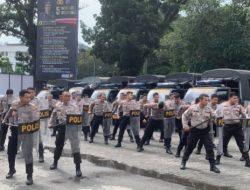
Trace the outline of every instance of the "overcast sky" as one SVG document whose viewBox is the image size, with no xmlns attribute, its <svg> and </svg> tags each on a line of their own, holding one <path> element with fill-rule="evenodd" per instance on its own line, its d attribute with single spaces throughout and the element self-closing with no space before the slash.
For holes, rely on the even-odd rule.
<svg viewBox="0 0 250 190">
<path fill-rule="evenodd" d="M 86 7 L 79 11 L 79 20 L 80 20 L 84 21 L 87 26 L 92 27 L 95 25 L 95 20 L 93 17 L 94 14 L 99 14 L 100 12 L 100 4 L 98 0 L 79 0 L 79 3 L 80 7 Z M 0 43 L 2 44 L 6 42 L 11 43 L 18 43 L 19 41 L 19 39 L 12 37 L 1 36 L 0 39 Z M 80 24 L 79 26 L 78 39 L 80 43 L 82 43 L 84 42 L 81 36 Z M 0 2 L 3 2 L 5 0 L 0 0 Z"/>
</svg>

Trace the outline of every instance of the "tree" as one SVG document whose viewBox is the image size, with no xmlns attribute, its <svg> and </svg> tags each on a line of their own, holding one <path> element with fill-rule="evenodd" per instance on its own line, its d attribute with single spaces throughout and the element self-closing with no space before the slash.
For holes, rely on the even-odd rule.
<svg viewBox="0 0 250 190">
<path fill-rule="evenodd" d="M 248 5 L 244 3 L 235 3 L 223 5 L 220 0 L 214 0 L 210 1 L 204 0 L 191 0 L 185 8 L 185 16 L 181 17 L 171 25 L 173 30 L 167 33 L 161 41 L 161 47 L 158 51 L 159 55 L 167 55 L 167 59 L 173 71 L 179 71 L 202 72 L 209 69 L 220 68 L 245 69 L 250 69 L 249 60 L 250 62 L 250 33 L 249 26 L 250 28 Z"/>
<path fill-rule="evenodd" d="M 116 66 L 117 65 L 112 65 L 106 64 L 101 60 L 92 55 L 91 55 L 90 51 L 92 50 L 88 50 L 84 52 L 80 52 L 78 55 L 78 79 L 81 79 L 85 77 L 92 76 L 111 76 L 119 74 L 118 72 L 119 72 Z"/>
<path fill-rule="evenodd" d="M 21 52 L 17 52 L 17 56 L 15 57 L 18 62 L 16 64 L 15 73 L 18 74 L 29 74 L 30 72 L 30 64 L 29 66 L 30 60 L 30 56 L 25 53 Z"/>
<path fill-rule="evenodd" d="M 31 74 L 35 74 L 36 47 L 36 35 L 37 27 L 35 23 L 36 22 L 37 12 L 37 1 L 35 0 L 5 0 L 5 3 L 0 4 L 0 23 L 1 21 L 0 30 L 0 34 L 4 34 L 8 36 L 10 35 L 21 39 L 22 42 L 27 45 L 29 54 L 31 55 L 31 59 L 29 67 L 31 68 Z"/>
<path fill-rule="evenodd" d="M 13 73 L 12 65 L 11 64 L 8 58 L 6 57 L 0 56 L 0 65 L 1 73 Z"/>
<path fill-rule="evenodd" d="M 181 5 L 185 3 L 188 0 L 108 0 L 99 0 L 102 6 L 101 11 L 101 15 L 96 17 L 97 24 L 93 29 L 87 28 L 85 24 L 81 23 L 83 38 L 88 42 L 93 44 L 93 52 L 97 57 L 102 59 L 105 62 L 113 65 L 117 64 L 121 74 L 126 75 L 137 75 L 140 71 L 145 60 L 159 45 L 159 41 L 171 22 L 176 19 Z"/>
</svg>

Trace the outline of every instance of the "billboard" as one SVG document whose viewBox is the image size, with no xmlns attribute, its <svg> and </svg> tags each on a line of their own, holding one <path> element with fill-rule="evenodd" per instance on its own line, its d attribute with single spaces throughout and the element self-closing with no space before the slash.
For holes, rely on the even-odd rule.
<svg viewBox="0 0 250 190">
<path fill-rule="evenodd" d="M 76 78 L 77 57 L 78 39 L 78 0 L 38 0 L 38 12 L 37 35 L 37 46 L 36 73 L 38 80 L 44 80 L 44 81 L 56 79 L 72 79 Z"/>
</svg>

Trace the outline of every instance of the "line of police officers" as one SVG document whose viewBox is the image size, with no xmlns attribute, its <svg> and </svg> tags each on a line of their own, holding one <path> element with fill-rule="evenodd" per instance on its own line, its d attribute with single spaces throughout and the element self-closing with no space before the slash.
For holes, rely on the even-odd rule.
<svg viewBox="0 0 250 190">
<path fill-rule="evenodd" d="M 206 152 L 210 165 L 210 170 L 216 173 L 220 173 L 220 171 L 215 165 L 220 163 L 221 156 L 233 157 L 228 152 L 227 147 L 231 137 L 234 136 L 245 163 L 245 167 L 250 167 L 249 154 L 248 156 L 249 144 L 244 143 L 245 138 L 249 140 L 249 135 L 244 136 L 243 129 L 247 129 L 249 126 L 242 127 L 242 121 L 248 121 L 246 118 L 246 113 L 250 114 L 250 105 L 246 110 L 239 104 L 237 95 L 232 92 L 228 101 L 217 106 L 218 98 L 216 95 L 212 95 L 213 101 L 209 102 L 209 97 L 205 94 L 200 95 L 197 102 L 192 105 L 187 104 L 181 101 L 179 93 L 172 94 L 165 102 L 160 102 L 158 93 L 153 93 L 153 99 L 150 103 L 144 98 L 136 102 L 133 92 L 129 91 L 125 94 L 121 94 L 121 98 L 113 103 L 107 102 L 105 94 L 99 94 L 97 100 L 92 101 L 87 97 L 82 98 L 80 94 L 71 95 L 67 90 L 61 94 L 60 101 L 53 101 L 50 95 L 49 106 L 51 115 L 48 124 L 48 128 L 56 129 L 53 133 L 57 132 L 55 144 L 54 159 L 53 163 L 50 167 L 51 170 L 57 169 L 58 162 L 61 156 L 66 139 L 69 139 L 76 169 L 76 176 L 81 178 L 82 174 L 80 166 L 81 162 L 80 149 L 80 132 L 82 131 L 86 140 L 90 137 L 89 143 L 93 143 L 96 134 L 101 124 L 103 129 L 104 142 L 107 146 L 109 138 L 114 139 L 119 126 L 118 142 L 115 147 L 121 147 L 125 130 L 128 128 L 132 130 L 137 146 L 137 151 L 142 153 L 144 144 L 150 140 L 154 131 L 159 130 L 168 154 L 172 154 L 171 147 L 171 139 L 175 129 L 178 133 L 180 138 L 180 143 L 177 150 L 176 157 L 180 157 L 181 150 L 185 145 L 185 149 L 181 164 L 181 169 L 186 169 L 186 162 L 199 141 L 205 146 Z M 2 98 L 1 103 L 3 109 L 2 113 L 1 142 L 1 150 L 4 150 L 4 143 L 8 128 L 10 125 L 11 133 L 8 144 L 8 152 L 9 172 L 5 178 L 11 178 L 15 173 L 15 157 L 20 146 L 25 159 L 27 178 L 27 185 L 33 184 L 33 158 L 32 151 L 35 144 L 39 154 L 39 162 L 44 162 L 42 137 L 40 128 L 41 122 L 45 117 L 41 117 L 45 112 L 41 108 L 41 104 L 35 96 L 35 88 L 29 88 L 21 91 L 18 98 L 13 98 L 13 91 L 9 90 L 6 92 L 6 96 Z M 220 130 L 219 141 L 219 146 L 216 161 L 214 157 L 213 130 L 215 123 Z M 142 138 L 139 137 L 140 126 L 145 124 L 147 123 Z M 110 128 L 113 119 L 115 127 L 111 136 Z"/>
</svg>

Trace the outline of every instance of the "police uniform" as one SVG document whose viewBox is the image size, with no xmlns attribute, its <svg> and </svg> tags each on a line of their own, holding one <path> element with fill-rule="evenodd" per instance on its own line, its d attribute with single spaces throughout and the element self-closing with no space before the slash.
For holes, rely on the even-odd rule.
<svg viewBox="0 0 250 190">
<path fill-rule="evenodd" d="M 180 156 L 181 151 L 185 145 L 186 148 L 188 136 L 189 135 L 189 131 L 182 130 L 182 133 L 181 138 L 179 144 L 177 148 L 177 151 L 175 156 L 177 157 L 181 157 Z M 180 106 L 179 110 L 177 114 L 181 119 L 183 114 L 189 107 L 191 106 L 187 104 L 185 105 Z M 181 122 L 182 124 L 182 121 Z"/>
<path fill-rule="evenodd" d="M 114 147 L 121 147 L 121 141 L 122 143 L 124 133 L 127 127 L 130 123 L 130 114 L 132 110 L 133 110 L 136 103 L 136 101 L 134 100 L 125 100 L 121 101 L 118 107 L 117 114 L 118 115 L 121 111 L 123 115 L 122 116 L 120 125 L 120 129 L 118 138 L 118 142 L 116 146 Z M 139 142 L 139 139 L 135 140 L 138 142 Z M 135 137 L 138 138 L 138 137 L 139 136 Z"/>
<path fill-rule="evenodd" d="M 140 106 L 140 102 L 135 101 L 134 106 L 133 104 L 133 108 L 130 112 L 130 125 L 134 136 L 136 141 L 137 147 L 138 149 L 140 145 L 140 133 L 139 135 L 140 129 L 140 119 L 141 113 Z"/>
<path fill-rule="evenodd" d="M 123 113 L 121 109 L 120 109 L 118 113 L 118 111 L 119 103 L 120 105 L 122 101 L 125 101 L 123 100 L 117 100 L 113 102 L 112 109 L 113 114 L 114 112 L 113 122 L 113 126 L 114 126 L 111 138 L 109 139 L 111 140 L 115 140 L 115 137 L 121 122 L 121 117 L 122 119 Z M 131 142 L 135 142 L 134 141 L 133 137 L 129 128 L 127 128 L 127 132 Z"/>
<path fill-rule="evenodd" d="M 147 114 L 148 116 L 147 110 L 144 105 L 149 103 L 149 102 L 148 100 L 144 101 L 141 99 L 140 101 L 139 99 L 141 113 L 140 120 L 140 126 L 141 128 L 145 128 L 147 124 Z"/>
<path fill-rule="evenodd" d="M 1 100 L 1 105 L 0 105 L 2 109 L 3 114 L 4 113 L 6 113 L 0 116 L 0 117 L 4 118 L 5 114 L 7 113 L 10 107 L 13 102 L 13 101 L 17 99 L 15 96 L 11 95 L 5 95 Z M 1 126 L 0 132 L 1 130 L 0 137 L 0 151 L 3 151 L 7 133 L 8 131 L 9 125 L 7 125 L 3 123 Z"/>
<path fill-rule="evenodd" d="M 244 135 L 241 122 L 240 120 L 241 118 L 246 116 L 244 110 L 242 106 L 238 104 L 232 105 L 228 102 L 224 102 L 221 106 L 218 107 L 217 111 L 218 116 L 219 116 L 223 117 L 224 121 L 223 136 L 223 149 L 224 155 L 229 153 L 228 152 L 228 143 L 233 135 L 235 139 L 242 156 L 245 160 L 245 166 L 250 168 L 250 164 L 248 150 L 244 150 Z M 217 162 L 215 163 L 219 164 L 220 162 L 221 155 L 217 155 L 217 159 L 216 157 Z"/>
<path fill-rule="evenodd" d="M 202 140 L 206 149 L 207 156 L 210 164 L 210 171 L 212 171 L 216 173 L 220 173 L 219 169 L 215 166 L 215 161 L 214 156 L 213 145 L 210 134 L 209 133 L 209 124 L 210 120 L 215 118 L 215 116 L 213 113 L 212 109 L 207 106 L 201 108 L 199 104 L 195 104 L 186 110 L 182 116 L 182 120 L 184 128 L 191 128 L 190 130 L 190 134 L 188 138 L 188 143 L 183 156 L 181 165 L 181 169 L 186 169 L 186 163 L 193 150 L 196 146 L 198 140 Z"/>
<path fill-rule="evenodd" d="M 49 122 L 49 126 L 59 125 L 58 126 L 58 133 L 56 137 L 55 146 L 56 144 L 54 155 L 54 161 L 50 168 L 52 170 L 56 169 L 57 167 L 58 160 L 60 159 L 63 149 L 66 140 L 69 139 L 71 146 L 71 151 L 73 155 L 75 166 L 76 164 L 76 176 L 80 177 L 82 174 L 80 167 L 81 162 L 80 149 L 80 134 L 82 123 L 81 111 L 79 109 L 76 105 L 71 102 L 70 102 L 66 105 L 62 102 L 57 104 L 52 113 Z M 68 122 L 68 118 L 73 116 L 77 118 L 78 123 L 77 121 L 75 124 L 73 119 L 73 123 Z M 56 124 L 57 120 L 58 120 L 59 124 Z"/>
<path fill-rule="evenodd" d="M 39 123 L 40 114 L 37 107 L 29 102 L 27 105 L 22 105 L 19 100 L 12 103 L 12 110 L 17 112 L 15 118 L 14 116 L 15 123 L 19 126 L 11 126 L 11 136 L 9 137 L 8 150 L 9 173 L 7 174 L 6 178 L 12 178 L 12 177 L 16 171 L 15 168 L 15 158 L 17 153 L 18 141 L 21 142 L 22 147 L 22 151 L 23 153 L 26 166 L 27 180 L 26 184 L 29 185 L 33 184 L 33 180 L 32 176 L 33 172 L 33 146 L 36 145 L 38 135 L 37 134 L 39 130 L 40 122 Z"/>
<path fill-rule="evenodd" d="M 171 147 L 171 143 L 172 135 L 174 131 L 175 127 L 175 116 L 177 109 L 177 105 L 176 105 L 174 100 L 167 100 L 165 103 L 165 111 L 168 112 L 172 112 L 172 115 L 171 113 L 169 117 L 168 115 L 170 114 L 166 114 L 165 113 L 164 120 L 164 143 L 166 147 L 166 153 L 171 154 L 172 154 Z M 168 116 L 168 117 L 166 117 L 166 115 Z"/>
<path fill-rule="evenodd" d="M 107 101 L 102 102 L 99 100 L 97 100 L 90 104 L 90 112 L 94 114 L 92 122 L 91 130 L 90 135 L 90 139 L 89 143 L 93 143 L 93 140 L 98 130 L 99 126 L 99 125 L 103 125 L 103 121 L 104 113 L 107 112 L 111 112 L 111 108 Z M 103 131 L 105 143 L 106 145 L 108 141 L 109 133 L 107 129 L 103 127 Z M 104 126 L 107 127 L 109 126 Z"/>
<path fill-rule="evenodd" d="M 210 132 L 209 132 L 211 136 L 213 143 L 214 141 L 214 136 L 217 135 L 217 128 L 215 122 L 211 121 L 209 124 L 210 130 Z M 203 146 L 203 142 L 201 141 L 199 141 L 198 144 L 196 154 L 200 154 L 201 152 L 201 150 Z M 212 110 L 214 113 L 215 114 L 217 108 L 217 104 L 213 105 L 210 103 L 208 105 Z M 214 146 L 215 148 L 215 145 Z"/>
<path fill-rule="evenodd" d="M 83 122 L 82 129 L 84 136 L 86 142 L 88 139 L 88 138 L 90 131 L 90 116 L 88 112 L 89 111 L 90 99 L 85 97 L 82 100 L 82 108 Z"/>
<path fill-rule="evenodd" d="M 159 103 L 151 102 L 153 103 L 145 104 L 144 106 L 149 108 L 150 110 L 150 114 L 148 124 L 144 132 L 144 134 L 142 138 L 140 143 L 140 147 L 138 149 L 139 152 L 144 151 L 143 146 L 147 140 L 149 140 L 152 136 L 153 132 L 157 129 L 160 129 L 162 133 L 164 125 L 164 103 L 162 107 L 159 106 Z"/>
</svg>

